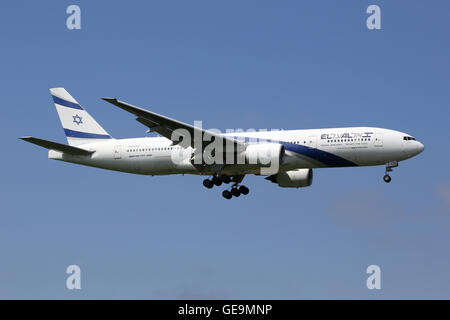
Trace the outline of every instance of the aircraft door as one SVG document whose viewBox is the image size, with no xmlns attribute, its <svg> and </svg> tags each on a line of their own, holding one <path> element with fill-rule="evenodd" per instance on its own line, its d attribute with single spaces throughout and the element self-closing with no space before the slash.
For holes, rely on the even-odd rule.
<svg viewBox="0 0 450 320">
<path fill-rule="evenodd" d="M 383 135 L 381 134 L 375 134 L 374 137 L 374 146 L 377 147 L 382 147 L 383 145 Z"/>
<path fill-rule="evenodd" d="M 122 158 L 121 154 L 122 148 L 122 146 L 120 145 L 115 145 L 114 147 L 114 151 L 113 155 L 114 159 L 116 159 L 117 160 Z"/>
</svg>

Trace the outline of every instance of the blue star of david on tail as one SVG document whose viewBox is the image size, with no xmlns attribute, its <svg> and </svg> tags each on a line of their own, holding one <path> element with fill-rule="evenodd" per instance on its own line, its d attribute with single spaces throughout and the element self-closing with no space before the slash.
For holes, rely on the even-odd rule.
<svg viewBox="0 0 450 320">
<path fill-rule="evenodd" d="M 73 122 L 77 124 L 78 125 L 82 124 L 83 123 L 82 120 L 82 116 L 81 118 L 78 114 L 74 116 L 73 117 Z"/>
</svg>

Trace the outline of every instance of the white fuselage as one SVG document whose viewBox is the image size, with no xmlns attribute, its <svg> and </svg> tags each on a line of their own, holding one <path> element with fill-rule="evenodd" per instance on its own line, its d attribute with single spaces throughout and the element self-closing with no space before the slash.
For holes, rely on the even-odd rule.
<svg viewBox="0 0 450 320">
<path fill-rule="evenodd" d="M 370 127 L 351 127 L 347 128 L 312 129 L 308 130 L 287 130 L 256 132 L 245 132 L 225 135 L 240 138 L 255 139 L 268 139 L 273 142 L 283 144 L 285 149 L 285 158 L 279 170 L 285 171 L 304 168 L 316 168 L 383 165 L 391 161 L 401 161 L 412 157 L 423 151 L 423 145 L 407 134 L 397 131 L 386 129 Z M 124 172 L 147 175 L 188 174 L 200 174 L 209 175 L 215 173 L 209 169 L 204 170 L 192 164 L 190 160 L 193 150 L 189 148 L 185 149 L 172 143 L 172 141 L 163 137 L 149 137 L 143 138 L 96 140 L 94 142 L 82 145 L 78 147 L 95 152 L 90 156 L 75 156 L 52 150 L 49 151 L 49 158 L 100 168 Z M 221 172 L 225 174 L 246 174 L 257 173 L 254 168 L 245 164 L 237 164 L 224 167 Z M 174 162 L 172 158 L 174 152 L 182 153 L 183 161 Z"/>
</svg>

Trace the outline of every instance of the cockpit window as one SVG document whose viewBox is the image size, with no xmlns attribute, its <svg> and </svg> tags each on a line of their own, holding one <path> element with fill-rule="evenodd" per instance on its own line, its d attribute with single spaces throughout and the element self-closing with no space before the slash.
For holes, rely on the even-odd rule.
<svg viewBox="0 0 450 320">
<path fill-rule="evenodd" d="M 403 138 L 405 141 L 416 140 L 414 137 L 408 136 L 404 136 Z"/>
</svg>

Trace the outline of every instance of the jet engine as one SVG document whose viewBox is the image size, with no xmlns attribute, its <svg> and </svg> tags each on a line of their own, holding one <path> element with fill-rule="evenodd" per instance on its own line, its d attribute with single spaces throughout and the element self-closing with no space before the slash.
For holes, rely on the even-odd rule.
<svg viewBox="0 0 450 320">
<path fill-rule="evenodd" d="M 276 183 L 281 187 L 292 188 L 309 187 L 312 183 L 313 177 L 313 173 L 312 169 L 299 169 L 283 172 L 279 172 L 266 178 L 268 180 L 274 183 Z"/>
<path fill-rule="evenodd" d="M 258 143 L 248 145 L 245 150 L 245 163 L 251 165 L 256 165 L 261 168 L 261 174 L 275 174 L 279 172 L 279 169 L 283 162 L 285 154 L 285 150 L 283 145 L 276 143 Z"/>
</svg>

